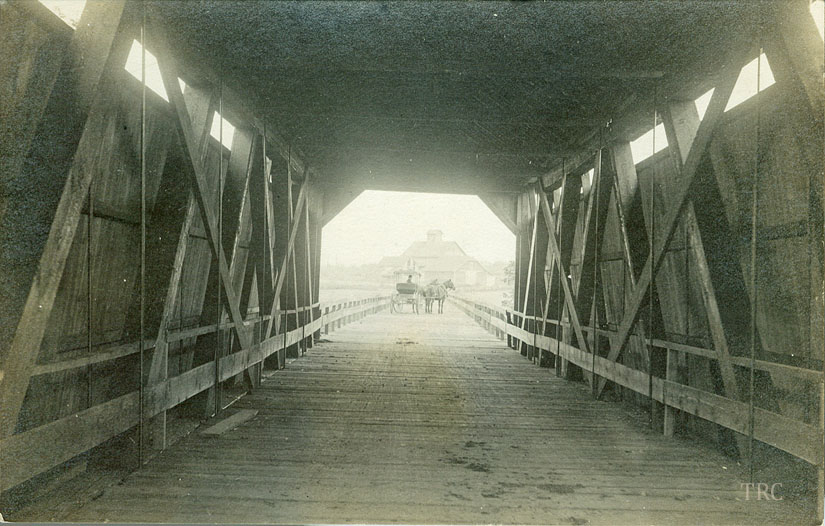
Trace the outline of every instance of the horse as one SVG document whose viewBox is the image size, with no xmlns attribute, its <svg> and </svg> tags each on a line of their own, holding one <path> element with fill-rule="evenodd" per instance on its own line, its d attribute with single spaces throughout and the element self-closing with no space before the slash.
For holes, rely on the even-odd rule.
<svg viewBox="0 0 825 526">
<path fill-rule="evenodd" d="M 425 288 L 425 312 L 430 313 L 432 312 L 432 305 L 436 300 L 438 303 L 438 313 L 443 315 L 443 303 L 447 296 L 447 290 L 455 290 L 455 288 L 450 278 L 440 285 L 436 279 Z"/>
</svg>

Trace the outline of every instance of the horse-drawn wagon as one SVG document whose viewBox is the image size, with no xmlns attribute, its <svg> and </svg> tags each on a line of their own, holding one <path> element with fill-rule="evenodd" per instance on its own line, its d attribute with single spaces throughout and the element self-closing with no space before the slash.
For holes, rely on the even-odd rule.
<svg viewBox="0 0 825 526">
<path fill-rule="evenodd" d="M 421 302 L 421 290 L 419 286 L 420 277 L 420 273 L 413 271 L 397 271 L 394 273 L 396 284 L 396 290 L 391 297 L 391 313 L 403 312 L 404 305 L 410 305 L 410 310 L 418 315 L 419 311 L 419 306 Z M 401 281 L 404 275 L 408 277 L 406 281 Z"/>
</svg>

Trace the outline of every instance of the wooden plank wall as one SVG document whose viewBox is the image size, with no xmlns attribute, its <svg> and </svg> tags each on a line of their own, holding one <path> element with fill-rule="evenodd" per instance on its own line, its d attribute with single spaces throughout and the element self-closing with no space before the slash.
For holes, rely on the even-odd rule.
<svg viewBox="0 0 825 526">
<path fill-rule="evenodd" d="M 290 147 L 211 72 L 176 66 L 158 25 L 147 25 L 147 50 L 158 57 L 171 103 L 147 88 L 144 122 L 141 103 L 141 83 L 124 70 L 126 55 L 140 32 L 138 9 L 106 2 L 84 12 L 86 30 L 74 32 L 39 4 L 5 3 L 0 5 L 3 137 L 2 221 L 5 226 L 18 225 L 24 212 L 37 217 L 39 231 L 4 229 L 1 258 L 18 270 L 3 275 L 3 311 L 0 326 L 0 399 L 12 401 L 0 405 L 0 492 L 8 490 L 122 435 L 141 442 L 142 452 L 167 446 L 167 419 L 182 414 L 210 415 L 232 401 L 221 396 L 226 387 L 255 388 L 264 362 L 277 369 L 309 348 L 321 332 L 386 308 L 386 297 L 324 305 L 318 303 L 321 238 L 325 194 L 299 150 Z M 67 161 L 52 165 L 54 182 L 41 188 L 27 182 L 24 196 L 15 182 L 45 171 L 31 161 L 50 136 L 53 121 L 63 118 L 69 108 L 80 112 L 73 144 L 59 136 Z M 22 302 L 36 292 L 53 296 L 53 304 L 41 305 L 45 319 L 41 339 L 27 336 L 26 346 L 12 345 L 29 327 Z M 79 95 L 89 99 L 85 111 L 67 87 L 79 74 L 70 64 L 81 56 L 98 61 L 82 70 L 86 87 L 95 73 L 101 81 Z M 236 127 L 233 139 L 222 144 L 209 134 L 217 110 Z M 50 209 L 59 200 L 72 202 L 76 227 L 71 232 Z M 65 246 L 63 264 L 55 266 L 45 239 L 58 238 Z M 141 125 L 145 126 L 145 202 L 141 190 Z M 27 276 L 19 258 L 20 243 L 33 261 Z M 146 228 L 146 266 L 141 268 L 141 231 Z M 71 182 L 71 170 L 83 172 L 86 187 Z M 176 82 L 169 75 L 184 77 L 187 88 L 181 93 Z M 127 453 L 120 461 L 133 467 L 137 460 Z M 141 310 L 141 273 L 146 281 Z M 43 272 L 53 274 L 52 282 L 42 281 Z"/>
<path fill-rule="evenodd" d="M 750 410 L 789 425 L 785 429 L 761 430 L 755 439 L 806 460 L 818 474 L 820 498 L 822 494 L 823 365 L 825 361 L 823 255 L 823 116 L 810 86 L 813 70 L 822 73 L 822 51 L 793 44 L 797 39 L 814 39 L 814 27 L 805 18 L 806 12 L 786 13 L 779 7 L 781 24 L 768 30 L 769 38 L 784 39 L 765 46 L 777 83 L 722 115 L 727 97 L 715 103 L 720 120 L 700 132 L 710 139 L 705 148 L 693 152 L 692 140 L 699 136 L 700 120 L 693 102 L 660 97 L 658 111 L 669 147 L 639 163 L 633 161 L 629 141 L 607 128 L 604 147 L 581 165 L 568 165 L 550 187 L 538 189 L 546 198 L 540 219 L 560 250 L 559 258 L 547 252 L 547 289 L 537 302 L 548 306 L 540 311 L 527 301 L 536 276 L 530 272 L 534 231 L 530 191 L 518 199 L 515 309 L 506 311 L 458 299 L 463 309 L 526 355 L 550 353 L 542 365 L 557 365 L 560 374 L 590 382 L 597 397 L 602 390 L 590 378 L 607 371 L 608 392 L 651 410 L 651 423 L 667 434 L 684 433 L 710 439 L 744 462 L 759 462 L 747 440 Z M 649 291 L 639 290 L 637 283 L 647 276 L 651 241 L 662 253 Z M 719 397 L 734 414 L 720 415 L 699 410 L 703 397 Z M 756 172 L 758 199 L 756 210 L 756 269 L 751 269 L 753 188 Z M 671 389 L 697 401 L 662 404 Z M 628 342 L 616 342 L 620 326 L 631 321 Z M 628 317 L 632 297 L 645 294 L 639 310 Z M 576 314 L 587 341 L 579 339 L 572 314 Z M 688 171 L 692 179 L 684 201 L 680 201 Z M 567 288 L 560 285 L 558 263 L 567 275 Z M 797 36 L 782 32 L 785 23 L 801 31 Z M 752 350 L 754 354 L 754 389 L 750 388 Z M 735 74 L 752 57 L 728 68 Z M 755 323 L 756 345 L 751 349 L 751 329 Z M 790 59 L 789 48 L 804 54 Z M 754 271 L 756 299 L 750 281 Z M 554 331 L 560 317 L 558 342 Z"/>
</svg>

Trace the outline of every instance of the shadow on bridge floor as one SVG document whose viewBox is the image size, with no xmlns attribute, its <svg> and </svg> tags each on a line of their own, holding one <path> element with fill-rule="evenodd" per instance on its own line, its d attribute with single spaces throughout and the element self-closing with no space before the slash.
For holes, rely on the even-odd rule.
<svg viewBox="0 0 825 526">
<path fill-rule="evenodd" d="M 304 523 L 337 522 L 608 524 L 698 524 L 804 523 L 798 511 L 787 501 L 746 500 L 740 483 L 747 481 L 745 472 L 721 454 L 688 440 L 664 437 L 651 431 L 615 403 L 593 401 L 587 387 L 556 378 L 550 370 L 538 368 L 482 330 L 450 304 L 443 315 L 377 314 L 325 336 L 325 341 L 281 371 L 269 375 L 261 388 L 239 400 L 230 410 L 257 409 L 257 416 L 216 438 L 194 432 L 117 485 L 107 488 L 99 498 L 58 519 L 66 521 Z M 42 506 L 43 517 L 51 517 L 48 506 Z"/>
</svg>

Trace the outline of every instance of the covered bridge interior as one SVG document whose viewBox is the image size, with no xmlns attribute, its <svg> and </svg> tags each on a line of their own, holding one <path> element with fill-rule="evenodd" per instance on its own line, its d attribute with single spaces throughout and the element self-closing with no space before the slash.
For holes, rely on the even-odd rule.
<svg viewBox="0 0 825 526">
<path fill-rule="evenodd" d="M 825 99 L 821 1 L 491 2 L 36 1 L 0 1 L 0 501 L 5 518 L 115 520 L 119 515 L 53 515 L 61 490 L 81 481 L 147 470 L 202 417 L 217 424 L 246 413 L 230 407 L 267 399 L 266 381 L 289 382 L 298 393 L 304 387 L 295 367 L 329 367 L 325 381 L 335 382 L 335 360 L 375 334 L 404 334 L 389 326 L 387 296 L 326 305 L 318 300 L 322 227 L 366 189 L 477 194 L 517 237 L 513 310 L 481 304 L 455 293 L 449 301 L 490 333 L 486 346 L 500 346 L 522 362 L 508 365 L 500 393 L 522 393 L 521 380 L 577 385 L 579 398 L 615 414 L 633 409 L 645 415 L 640 426 L 665 437 L 677 450 L 688 440 L 742 468 L 723 498 L 738 502 L 766 498 L 747 510 L 777 519 L 822 521 L 824 316 L 823 199 Z M 610 522 L 610 513 L 523 517 L 502 507 L 492 517 L 439 515 L 425 505 L 401 517 L 408 522 Z M 243 516 L 236 522 L 391 521 L 399 509 L 372 516 L 366 504 L 352 515 L 279 515 L 276 502 L 268 514 Z M 489 418 L 506 422 L 503 412 L 558 407 L 559 399 L 510 396 Z M 622 520 L 662 522 L 669 516 L 647 515 L 643 486 L 624 503 Z M 556 486 L 555 507 L 575 501 L 580 482 Z M 363 318 L 364 323 L 341 332 L 348 345 L 325 343 L 322 336 Z M 450 322 L 435 325 L 445 338 L 471 329 Z M 721 506 L 707 522 L 746 520 Z M 605 441 L 591 454 L 609 465 L 614 445 Z M 672 466 L 658 466 L 643 447 L 636 452 L 666 479 Z M 586 423 L 568 430 L 572 440 L 588 438 Z M 700 509 L 718 496 L 708 494 L 689 502 Z M 289 396 L 279 391 L 267 402 L 276 406 Z M 210 520 L 187 507 L 191 522 Z M 258 437 L 262 457 L 274 445 Z M 460 350 L 471 365 L 480 356 Z M 783 515 L 793 503 L 802 515 Z"/>
</svg>

